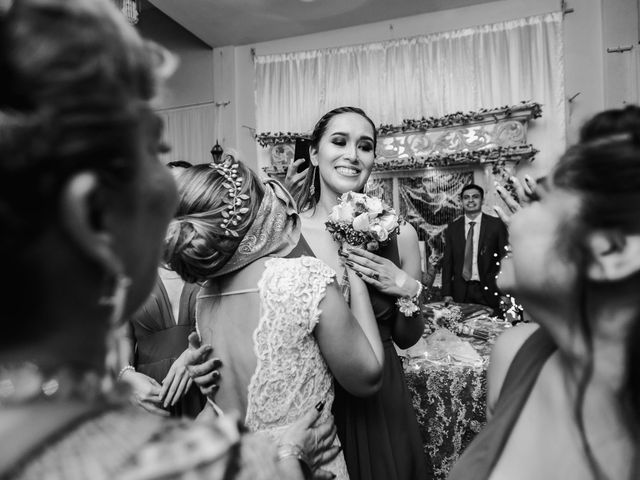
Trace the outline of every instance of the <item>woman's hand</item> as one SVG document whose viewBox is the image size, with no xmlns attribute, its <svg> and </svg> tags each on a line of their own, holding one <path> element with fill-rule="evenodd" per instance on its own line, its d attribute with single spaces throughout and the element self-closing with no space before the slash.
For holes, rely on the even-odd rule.
<svg viewBox="0 0 640 480">
<path fill-rule="evenodd" d="M 367 251 L 363 249 L 349 246 L 350 247 L 343 248 L 340 254 L 344 257 L 347 265 L 352 270 L 367 283 L 373 286 L 383 293 L 398 297 L 412 297 L 418 293 L 419 288 L 416 281 L 409 275 L 397 266 L 390 260 Z"/>
<path fill-rule="evenodd" d="M 149 412 L 164 416 L 168 416 L 169 412 L 161 408 L 162 401 L 160 396 L 161 386 L 157 381 L 139 372 L 132 370 L 126 370 L 121 377 L 120 380 L 130 385 L 132 392 L 132 401 Z"/>
<path fill-rule="evenodd" d="M 304 158 L 300 158 L 295 160 L 290 163 L 287 169 L 286 175 L 284 179 L 284 187 L 293 195 L 301 188 L 304 180 L 307 174 L 307 168 L 301 172 L 297 171 L 298 167 L 303 164 L 305 160 Z"/>
<path fill-rule="evenodd" d="M 502 221 L 508 226 L 511 216 L 522 208 L 523 204 L 529 203 L 537 198 L 536 187 L 536 183 L 531 176 L 525 174 L 523 182 L 515 176 L 509 177 L 516 193 L 517 200 L 503 187 L 496 183 L 495 185 L 497 193 L 507 206 L 509 213 L 505 212 L 500 206 L 494 206 L 494 210 Z"/>
<path fill-rule="evenodd" d="M 185 364 L 187 370 L 190 376 L 199 388 L 202 394 L 209 397 L 213 400 L 219 387 L 218 383 L 221 376 L 218 370 L 222 365 L 221 359 L 211 356 L 213 352 L 211 346 L 207 345 L 202 346 L 199 336 L 195 331 L 188 336 L 189 348 L 185 351 L 187 356 Z"/>
<path fill-rule="evenodd" d="M 322 409 L 324 408 L 324 402 L 320 402 L 316 407 L 307 412 L 302 418 L 290 426 L 284 433 L 281 439 L 281 444 L 293 444 L 299 446 L 306 455 L 310 462 L 309 466 L 313 474 L 313 478 L 318 480 L 325 479 L 330 479 L 335 477 L 332 473 L 322 468 L 334 459 L 340 451 L 342 447 L 333 445 L 335 440 L 337 431 L 335 425 L 332 420 L 316 425 L 320 417 Z"/>
<path fill-rule="evenodd" d="M 191 386 L 193 381 L 186 367 L 188 348 L 174 361 L 162 382 L 162 386 L 160 396 L 162 402 L 165 408 L 175 405 Z M 211 351 L 211 346 L 204 346 L 203 349 L 207 348 L 207 353 Z"/>
</svg>

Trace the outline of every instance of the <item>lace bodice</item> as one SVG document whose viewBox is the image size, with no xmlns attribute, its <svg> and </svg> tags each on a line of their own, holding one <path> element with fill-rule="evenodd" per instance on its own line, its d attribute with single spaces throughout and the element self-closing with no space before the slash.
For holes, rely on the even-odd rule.
<svg viewBox="0 0 640 480">
<path fill-rule="evenodd" d="M 291 424 L 302 416 L 320 400 L 326 401 L 321 419 L 327 419 L 330 415 L 333 398 L 333 379 L 312 333 L 320 317 L 319 305 L 325 294 L 327 286 L 335 279 L 335 272 L 317 258 L 302 257 L 294 259 L 275 258 L 267 261 L 263 275 L 258 284 L 261 303 L 261 317 L 257 328 L 254 333 L 254 348 L 257 360 L 257 366 L 249 384 L 246 424 L 251 430 L 269 430 Z"/>
</svg>

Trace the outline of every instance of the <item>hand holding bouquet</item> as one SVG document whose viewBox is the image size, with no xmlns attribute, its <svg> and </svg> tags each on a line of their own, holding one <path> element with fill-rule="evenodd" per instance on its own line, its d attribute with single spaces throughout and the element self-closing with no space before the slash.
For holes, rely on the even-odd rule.
<svg viewBox="0 0 640 480">
<path fill-rule="evenodd" d="M 379 199 L 362 193 L 348 192 L 340 196 L 340 203 L 334 207 L 325 224 L 334 239 L 341 244 L 345 242 L 350 245 L 363 248 L 369 251 L 376 251 L 381 246 L 388 244 L 393 237 L 399 233 L 400 220 L 394 210 Z"/>
</svg>

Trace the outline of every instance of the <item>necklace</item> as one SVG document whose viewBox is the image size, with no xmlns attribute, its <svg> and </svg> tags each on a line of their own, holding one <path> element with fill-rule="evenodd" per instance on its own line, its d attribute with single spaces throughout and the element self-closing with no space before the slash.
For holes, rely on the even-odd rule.
<svg viewBox="0 0 640 480">
<path fill-rule="evenodd" d="M 16 365 L 0 366 L 0 406 L 24 404 L 41 400 L 58 401 L 80 400 L 86 402 L 93 402 L 101 400 L 122 398 L 122 389 L 115 388 L 111 391 L 106 391 L 104 377 L 93 371 L 78 372 L 70 368 L 61 368 L 50 374 L 46 374 L 33 362 L 24 362 Z"/>
</svg>

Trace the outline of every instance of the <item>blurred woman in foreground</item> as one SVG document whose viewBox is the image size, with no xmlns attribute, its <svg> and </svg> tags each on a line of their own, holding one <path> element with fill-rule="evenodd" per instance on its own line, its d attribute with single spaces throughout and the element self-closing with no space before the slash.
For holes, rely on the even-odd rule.
<svg viewBox="0 0 640 480">
<path fill-rule="evenodd" d="M 499 338 L 493 349 L 488 375 L 488 424 L 467 449 L 452 471 L 450 479 L 518 478 L 523 479 L 636 479 L 640 473 L 640 347 L 640 173 L 640 141 L 636 132 L 590 138 L 568 150 L 551 173 L 535 190 L 529 186 L 529 203 L 514 214 L 509 225 L 512 254 L 503 260 L 499 286 L 514 295 L 539 325 L 529 324 L 508 331 Z"/>
<path fill-rule="evenodd" d="M 157 158 L 162 149 L 160 120 L 151 107 L 162 50 L 145 43 L 108 0 L 18 0 L 0 12 L 0 243 L 7 256 L 4 264 L 5 286 L 1 291 L 3 330 L 0 341 L 0 478 L 25 479 L 178 478 L 197 471 L 210 478 L 302 478 L 300 458 L 312 457 L 334 441 L 327 428 L 311 429 L 320 412 L 312 411 L 286 433 L 286 448 L 277 449 L 256 438 L 241 436 L 232 418 L 197 424 L 176 423 L 123 404 L 119 393 L 104 390 L 106 344 L 111 330 L 144 301 L 155 281 L 164 235 L 176 203 L 174 180 Z M 204 354 L 205 346 L 190 352 L 195 358 Z"/>
</svg>

